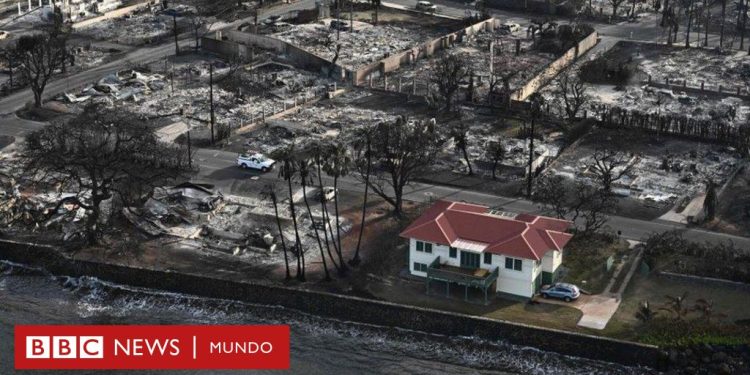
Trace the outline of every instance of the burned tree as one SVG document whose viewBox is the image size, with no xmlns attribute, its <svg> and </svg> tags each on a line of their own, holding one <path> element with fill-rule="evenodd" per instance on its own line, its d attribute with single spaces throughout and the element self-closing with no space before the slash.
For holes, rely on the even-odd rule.
<svg viewBox="0 0 750 375">
<path fill-rule="evenodd" d="M 397 217 L 401 217 L 403 213 L 402 209 L 404 188 L 408 184 L 433 161 L 442 142 L 435 129 L 434 120 L 426 121 L 409 121 L 404 117 L 400 117 L 396 121 L 381 123 L 374 128 L 372 136 L 372 174 L 368 182 L 371 189 L 393 207 L 393 214 Z M 363 175 L 360 169 L 359 177 Z"/>
<path fill-rule="evenodd" d="M 379 10 L 381 6 L 381 0 L 370 0 L 370 3 L 373 8 L 374 12 L 374 18 L 373 23 L 374 25 L 378 25 L 378 20 Z"/>
<path fill-rule="evenodd" d="M 336 232 L 336 237 L 334 241 L 339 263 L 338 271 L 342 275 L 346 274 L 347 268 L 343 258 L 341 238 L 341 226 L 339 214 L 338 193 L 338 182 L 340 178 L 346 176 L 349 172 L 352 162 L 345 144 L 336 142 L 329 145 L 327 152 L 328 157 L 323 166 L 324 171 L 333 178 L 334 184 L 334 201 Z"/>
<path fill-rule="evenodd" d="M 746 122 L 739 125 L 737 129 L 737 133 L 735 138 L 736 146 L 738 150 L 742 155 L 746 157 L 750 156 L 750 123 Z"/>
<path fill-rule="evenodd" d="M 319 44 L 323 46 L 331 52 L 333 56 L 328 74 L 329 77 L 333 77 L 333 75 L 336 70 L 337 65 L 336 64 L 340 56 L 342 45 L 338 40 L 334 41 L 334 35 L 331 30 L 325 37 L 325 38 L 319 41 Z"/>
<path fill-rule="evenodd" d="M 587 92 L 588 86 L 585 82 L 575 75 L 571 75 L 568 71 L 564 71 L 558 77 L 555 93 L 562 102 L 563 103 L 565 112 L 569 120 L 575 120 L 577 117 L 579 112 L 584 105 L 589 102 L 590 98 Z"/>
<path fill-rule="evenodd" d="M 16 57 L 21 75 L 24 81 L 28 82 L 33 93 L 34 97 L 34 106 L 38 108 L 42 106 L 44 90 L 48 82 L 58 69 L 63 69 L 64 63 L 67 34 L 62 34 L 54 32 L 45 32 L 28 35 L 24 35 L 19 38 L 15 46 L 15 50 L 13 54 Z"/>
<path fill-rule="evenodd" d="M 454 145 L 457 151 L 461 152 L 465 161 L 467 165 L 467 175 L 473 175 L 473 170 L 469 156 L 467 151 L 468 143 L 468 135 L 470 126 L 468 122 L 460 120 L 455 124 L 451 127 L 450 135 L 454 142 Z"/>
<path fill-rule="evenodd" d="M 278 207 L 278 197 L 276 193 L 276 186 L 272 183 L 267 185 L 262 195 L 265 197 L 266 196 L 271 199 L 274 209 L 275 217 L 283 252 L 284 257 L 285 269 L 285 280 L 291 280 L 291 276 L 288 257 L 286 242 L 283 233 L 282 227 L 281 220 Z"/>
<path fill-rule="evenodd" d="M 7 46 L 4 48 L 0 49 L 0 59 L 3 63 L 7 69 L 9 79 L 8 84 L 8 91 L 12 91 L 14 86 L 19 84 L 18 80 L 14 81 L 14 71 L 19 67 L 18 60 L 17 51 L 14 46 Z"/>
<path fill-rule="evenodd" d="M 546 175 L 539 179 L 533 197 L 534 201 L 541 203 L 550 211 L 554 213 L 559 218 L 565 218 L 569 209 L 568 195 L 569 193 L 565 187 L 566 180 L 562 175 Z"/>
<path fill-rule="evenodd" d="M 562 176 L 553 175 L 543 177 L 538 182 L 534 194 L 534 200 L 542 204 L 559 218 L 565 218 L 574 222 L 579 233 L 583 235 L 587 235 L 602 228 L 608 220 L 608 213 L 614 210 L 616 203 L 614 196 L 600 188 L 582 182 L 570 183 Z"/>
<path fill-rule="evenodd" d="M 452 108 L 452 102 L 455 95 L 464 79 L 468 77 L 470 69 L 467 63 L 468 59 L 463 54 L 453 53 L 445 53 L 442 57 L 434 59 L 431 65 L 430 83 L 437 86 L 439 95 L 444 102 L 446 110 L 450 112 Z"/>
<path fill-rule="evenodd" d="M 365 170 L 362 176 L 365 186 L 363 198 L 360 227 L 355 253 L 349 263 L 353 266 L 359 265 L 361 261 L 359 254 L 365 223 L 368 198 L 369 182 L 372 169 L 372 128 L 363 128 L 354 133 L 356 137 L 352 145 L 355 163 L 357 170 Z"/>
<path fill-rule="evenodd" d="M 729 0 L 719 0 L 721 3 L 721 15 L 720 30 L 719 49 L 723 48 L 724 44 L 725 25 L 726 21 L 726 9 L 727 1 Z"/>
<path fill-rule="evenodd" d="M 289 209 L 292 220 L 295 236 L 294 252 L 297 258 L 297 270 L 296 277 L 299 282 L 306 282 L 305 271 L 305 264 L 304 251 L 299 233 L 299 228 L 297 218 L 296 207 L 293 196 L 294 192 L 292 182 L 295 178 L 297 173 L 296 156 L 295 145 L 292 143 L 291 145 L 277 149 L 270 155 L 280 163 L 278 176 L 286 182 L 288 188 L 289 200 Z"/>
<path fill-rule="evenodd" d="M 629 173 L 632 168 L 629 157 L 624 153 L 606 149 L 598 149 L 593 153 L 592 160 L 591 171 L 605 193 L 611 193 L 613 183 L 619 180 L 624 176 Z"/>
<path fill-rule="evenodd" d="M 685 43 L 685 47 L 690 47 L 690 34 L 693 20 L 695 12 L 695 0 L 682 0 L 682 8 L 684 9 L 686 18 Z"/>
<path fill-rule="evenodd" d="M 705 221 L 711 221 L 715 219 L 718 200 L 715 183 L 709 179 L 706 183 L 706 193 L 703 207 L 705 214 Z"/>
<path fill-rule="evenodd" d="M 673 41 L 677 41 L 676 40 L 677 33 L 679 29 L 679 18 L 672 5 L 664 8 L 660 22 L 660 26 L 667 29 L 667 44 L 672 45 Z"/>
<path fill-rule="evenodd" d="M 617 17 L 618 11 L 619 6 L 621 5 L 626 1 L 624 0 L 609 0 L 609 2 L 612 7 L 612 18 L 613 20 Z"/>
<path fill-rule="evenodd" d="M 318 183 L 318 188 L 321 193 L 319 201 L 320 201 L 321 211 L 323 223 L 322 233 L 323 232 L 326 250 L 329 258 L 334 267 L 338 272 L 342 272 L 331 250 L 331 243 L 335 248 L 336 244 L 331 231 L 330 242 L 329 239 L 330 221 L 328 213 L 326 196 L 324 193 L 324 187 L 322 178 L 323 174 L 323 167 L 325 163 L 325 159 L 328 154 L 328 149 L 326 144 L 319 142 L 314 142 L 308 145 L 307 150 L 314 165 L 314 174 L 317 175 Z"/>
<path fill-rule="evenodd" d="M 496 174 L 497 168 L 500 162 L 505 158 L 506 152 L 501 140 L 499 139 L 487 142 L 486 151 L 486 157 L 492 164 L 492 178 L 496 180 Z"/>
<path fill-rule="evenodd" d="M 305 146 L 302 151 L 297 155 L 296 162 L 297 166 L 296 167 L 300 180 L 302 186 L 303 200 L 314 231 L 316 241 L 318 245 L 325 274 L 324 281 L 330 281 L 331 279 L 320 236 L 317 223 L 316 223 L 309 201 L 307 191 L 307 186 L 312 183 L 312 177 L 314 165 L 313 161 L 311 158 L 311 149 Z"/>
<path fill-rule="evenodd" d="M 69 191 L 76 191 L 79 205 L 87 210 L 86 235 L 89 242 L 94 244 L 102 231 L 99 225 L 102 211 L 101 203 L 115 196 L 130 203 L 134 195 L 141 198 L 155 187 L 163 185 L 176 178 L 185 177 L 190 171 L 188 157 L 183 149 L 170 146 L 159 141 L 150 127 L 130 113 L 90 105 L 78 116 L 66 122 L 56 122 L 27 135 L 21 155 L 24 168 L 33 179 L 41 184 L 62 186 Z"/>
<path fill-rule="evenodd" d="M 527 170 L 527 189 L 526 194 L 527 198 L 531 198 L 533 181 L 535 171 L 533 167 L 533 163 L 535 158 L 534 142 L 535 132 L 535 123 L 542 117 L 542 107 L 545 101 L 543 96 L 538 93 L 534 93 L 529 98 L 529 106 L 528 115 L 530 119 L 530 127 L 528 132 L 529 142 L 529 154 Z"/>
</svg>

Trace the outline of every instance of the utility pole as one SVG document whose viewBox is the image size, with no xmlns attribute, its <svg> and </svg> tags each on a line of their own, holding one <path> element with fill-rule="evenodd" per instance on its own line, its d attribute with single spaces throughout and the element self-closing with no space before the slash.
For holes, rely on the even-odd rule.
<svg viewBox="0 0 750 375">
<path fill-rule="evenodd" d="M 739 48 L 740 50 L 744 49 L 744 43 L 745 31 L 747 16 L 747 1 L 750 1 L 750 0 L 747 0 L 744 2 L 741 0 L 739 5 L 742 16 L 741 18 L 740 37 L 740 46 Z"/>
<path fill-rule="evenodd" d="M 706 12 L 705 19 L 705 24 L 704 43 L 704 47 L 708 47 L 708 31 L 709 23 L 711 16 L 710 11 L 704 1 L 704 11 Z"/>
<path fill-rule="evenodd" d="M 529 135 L 530 142 L 529 145 L 529 154 L 527 176 L 527 198 L 531 199 L 532 191 L 532 186 L 533 172 L 532 168 L 534 157 L 534 141 L 535 121 L 534 116 L 532 113 L 531 121 L 531 125 Z"/>
<path fill-rule="evenodd" d="M 171 65 L 170 75 L 170 79 L 171 91 L 172 95 L 174 95 L 174 64 Z"/>
<path fill-rule="evenodd" d="M 341 0 L 338 0 L 337 2 L 336 13 L 336 19 L 337 25 L 336 23 L 337 41 L 341 40 L 340 39 L 340 31 L 341 27 L 340 20 L 340 8 Z"/>
<path fill-rule="evenodd" d="M 178 37 L 178 33 L 176 19 L 176 14 L 173 13 L 173 29 L 176 55 L 179 55 L 180 51 L 179 50 Z"/>
<path fill-rule="evenodd" d="M 209 72 L 210 96 L 209 100 L 210 104 L 210 122 L 211 140 L 211 144 L 214 144 L 215 141 L 214 136 L 214 131 L 215 117 L 214 113 L 213 92 L 213 66 L 212 61 L 209 66 Z"/>
<path fill-rule="evenodd" d="M 192 161 L 191 142 L 190 129 L 190 125 L 188 125 L 187 137 L 188 157 L 188 163 L 190 168 L 192 169 Z"/>
</svg>

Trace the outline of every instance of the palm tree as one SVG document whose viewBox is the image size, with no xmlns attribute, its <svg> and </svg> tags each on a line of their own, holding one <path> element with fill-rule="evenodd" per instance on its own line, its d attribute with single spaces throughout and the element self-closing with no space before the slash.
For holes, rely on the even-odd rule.
<svg viewBox="0 0 750 375">
<path fill-rule="evenodd" d="M 691 311 L 697 311 L 701 313 L 701 318 L 705 320 L 707 324 L 710 323 L 712 317 L 725 318 L 726 316 L 725 314 L 717 313 L 714 309 L 714 301 L 710 300 L 702 299 L 698 299 Z"/>
<path fill-rule="evenodd" d="M 695 0 L 684 0 L 682 4 L 685 10 L 686 20 L 686 29 L 685 33 L 686 33 L 685 47 L 688 48 L 690 47 L 690 34 L 692 23 L 694 10 L 694 6 Z"/>
<path fill-rule="evenodd" d="M 323 159 L 327 151 L 326 145 L 321 143 L 317 143 L 310 145 L 309 150 L 314 162 L 318 179 L 318 186 L 320 193 L 321 212 L 323 217 L 324 224 L 323 229 L 324 239 L 326 248 L 329 258 L 337 271 L 340 272 L 338 264 L 332 254 L 328 237 L 328 233 L 330 225 L 330 221 L 328 217 L 327 210 L 326 199 L 324 191 L 324 186 L 322 180 L 323 171 L 322 170 L 324 162 Z M 333 239 L 332 231 L 331 233 L 331 239 Z"/>
<path fill-rule="evenodd" d="M 325 255 L 315 220 L 313 216 L 307 195 L 307 190 L 306 190 L 308 182 L 312 182 L 311 170 L 312 166 L 312 162 L 309 157 L 310 153 L 310 147 L 304 148 L 302 152 L 298 153 L 296 160 L 297 168 L 297 172 L 300 178 L 303 192 L 303 199 L 314 230 L 316 240 L 319 248 L 325 273 L 324 281 L 330 281 L 331 279 L 326 260 Z"/>
<path fill-rule="evenodd" d="M 336 225 L 336 236 L 335 240 L 337 244 L 336 249 L 340 265 L 339 272 L 345 275 L 347 268 L 343 260 L 341 241 L 340 224 L 338 201 L 338 179 L 348 174 L 351 161 L 346 147 L 343 143 L 335 142 L 331 144 L 329 157 L 323 167 L 326 173 L 334 179 L 334 201 Z"/>
<path fill-rule="evenodd" d="M 372 166 L 371 133 L 371 129 L 367 128 L 363 128 L 361 131 L 357 132 L 357 136 L 353 144 L 354 149 L 358 153 L 357 160 L 361 160 L 361 153 L 364 152 L 365 164 L 365 170 L 364 183 L 365 187 L 363 201 L 360 228 L 355 253 L 349 264 L 355 266 L 359 265 L 361 261 L 359 254 L 364 228 L 366 213 L 368 196 L 369 180 Z"/>
<path fill-rule="evenodd" d="M 721 8 L 721 13 L 720 34 L 720 40 L 719 47 L 723 49 L 724 41 L 724 31 L 726 16 L 726 6 L 727 0 L 720 0 L 722 9 Z"/>
<path fill-rule="evenodd" d="M 275 184 L 268 184 L 264 194 L 268 196 L 272 201 L 274 208 L 276 220 L 277 225 L 282 246 L 284 257 L 285 267 L 286 273 L 285 280 L 291 280 L 290 270 L 285 240 L 282 229 L 281 222 L 279 214 L 278 205 L 278 198 L 275 191 Z"/>
<path fill-rule="evenodd" d="M 272 153 L 272 158 L 280 162 L 281 166 L 279 170 L 279 176 L 287 182 L 289 195 L 289 207 L 293 223 L 295 234 L 295 244 L 297 260 L 297 279 L 301 282 L 305 282 L 304 265 L 304 254 L 299 233 L 293 194 L 292 181 L 296 175 L 295 154 L 295 145 L 293 143 L 286 147 L 281 147 Z"/>
<path fill-rule="evenodd" d="M 686 292 L 681 296 L 674 296 L 666 295 L 667 301 L 664 307 L 661 307 L 659 310 L 667 311 L 673 314 L 676 320 L 681 320 L 686 317 L 689 311 L 686 300 L 687 292 Z"/>
<path fill-rule="evenodd" d="M 644 301 L 640 304 L 636 314 L 636 318 L 645 323 L 652 320 L 659 313 L 652 309 L 648 301 Z"/>
</svg>

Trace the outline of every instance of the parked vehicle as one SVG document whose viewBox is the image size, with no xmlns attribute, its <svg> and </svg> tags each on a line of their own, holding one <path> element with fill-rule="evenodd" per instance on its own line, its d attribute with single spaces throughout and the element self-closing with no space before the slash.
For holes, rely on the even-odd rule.
<svg viewBox="0 0 750 375">
<path fill-rule="evenodd" d="M 437 6 L 435 5 L 429 1 L 418 1 L 415 8 L 420 11 L 431 12 L 437 12 Z"/>
<path fill-rule="evenodd" d="M 259 153 L 248 153 L 246 154 L 240 154 L 237 159 L 237 165 L 242 168 L 249 169 L 254 169 L 259 170 L 263 172 L 267 172 L 272 168 L 275 163 L 275 160 L 269 158 Z"/>
<path fill-rule="evenodd" d="M 540 293 L 544 298 L 556 298 L 561 299 L 567 302 L 574 300 L 580 297 L 580 291 L 578 287 L 572 284 L 566 283 L 555 283 L 548 287 L 541 290 Z"/>
<path fill-rule="evenodd" d="M 347 22 L 338 20 L 332 20 L 330 24 L 330 28 L 334 30 L 347 31 L 349 30 L 349 25 Z"/>
<path fill-rule="evenodd" d="M 318 192 L 318 198 L 323 201 L 328 202 L 332 201 L 336 195 L 336 191 L 337 190 L 332 187 L 328 186 L 324 186 L 322 190 Z"/>
<path fill-rule="evenodd" d="M 282 20 L 282 16 L 280 15 L 273 15 L 268 17 L 263 21 L 262 22 L 268 25 L 270 25 L 281 21 Z"/>
<path fill-rule="evenodd" d="M 519 24 L 510 22 L 508 22 L 499 26 L 499 30 L 503 31 L 507 33 L 514 33 L 520 30 L 521 28 Z"/>
</svg>

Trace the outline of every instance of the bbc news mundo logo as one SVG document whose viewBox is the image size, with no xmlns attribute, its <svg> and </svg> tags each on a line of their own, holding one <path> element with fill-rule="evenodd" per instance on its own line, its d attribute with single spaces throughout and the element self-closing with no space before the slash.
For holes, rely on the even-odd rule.
<svg viewBox="0 0 750 375">
<path fill-rule="evenodd" d="M 207 326 L 174 325 L 176 326 L 15 326 L 14 351 L 15 369 L 21 370 L 32 369 L 198 369 L 289 369 L 290 357 L 290 328 L 282 325 Z"/>
<path fill-rule="evenodd" d="M 104 357 L 103 352 L 104 339 L 103 336 L 26 336 L 26 342 L 25 351 L 27 359 L 70 359 L 74 358 L 87 359 L 100 359 Z"/>
</svg>

